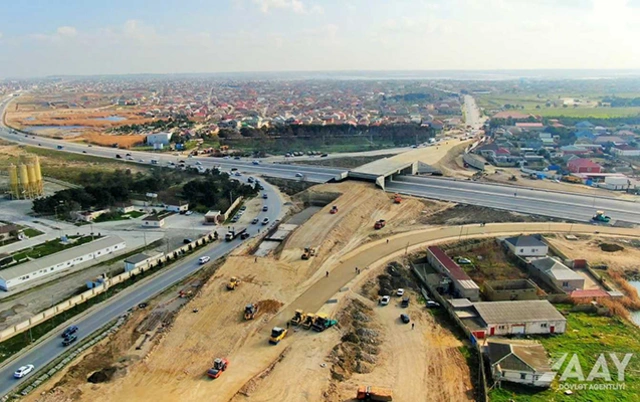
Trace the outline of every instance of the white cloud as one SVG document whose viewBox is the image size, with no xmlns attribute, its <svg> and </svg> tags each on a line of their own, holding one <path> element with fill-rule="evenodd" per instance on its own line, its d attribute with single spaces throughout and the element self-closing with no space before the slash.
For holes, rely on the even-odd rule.
<svg viewBox="0 0 640 402">
<path fill-rule="evenodd" d="M 77 35 L 77 31 L 76 28 L 69 26 L 61 26 L 56 31 L 59 36 L 64 37 L 73 37 Z"/>
<path fill-rule="evenodd" d="M 305 4 L 302 0 L 253 0 L 253 3 L 257 4 L 260 8 L 263 13 L 267 13 L 273 9 L 281 9 L 290 10 L 297 14 L 320 14 L 324 13 L 324 9 L 318 5 L 314 5 L 309 8 Z"/>
</svg>

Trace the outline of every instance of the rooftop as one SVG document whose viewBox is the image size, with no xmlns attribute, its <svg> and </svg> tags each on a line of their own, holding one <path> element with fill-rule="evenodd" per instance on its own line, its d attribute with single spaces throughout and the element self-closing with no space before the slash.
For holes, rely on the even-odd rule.
<svg viewBox="0 0 640 402">
<path fill-rule="evenodd" d="M 519 236 L 507 238 L 504 240 L 516 247 L 544 247 L 548 246 L 542 241 L 534 236 L 528 235 L 526 236 Z"/>
<path fill-rule="evenodd" d="M 575 280 L 585 280 L 582 276 L 569 268 L 554 258 L 550 257 L 544 257 L 542 258 L 538 258 L 531 261 L 531 264 L 538 269 L 548 275 L 560 281 Z"/>
<path fill-rule="evenodd" d="M 518 324 L 543 320 L 552 321 L 567 321 L 547 300 L 527 300 L 525 301 L 513 301 L 479 302 L 473 304 L 475 308 L 486 324 L 507 324 L 511 323 Z"/>
<path fill-rule="evenodd" d="M 127 263 L 136 264 L 144 261 L 150 258 L 152 258 L 151 257 L 143 253 L 138 253 L 140 254 L 137 254 L 127 258 L 124 262 Z"/>
<path fill-rule="evenodd" d="M 24 275 L 26 275 L 38 270 L 54 266 L 60 263 L 72 260 L 77 257 L 101 250 L 105 248 L 113 246 L 117 244 L 124 243 L 123 239 L 117 236 L 109 236 L 79 246 L 70 248 L 51 255 L 7 268 L 0 271 L 0 279 L 9 280 Z"/>
<path fill-rule="evenodd" d="M 449 272 L 451 277 L 457 281 L 464 288 L 468 289 L 479 288 L 477 284 L 465 273 L 463 269 L 448 256 L 446 254 L 443 250 L 436 246 L 429 246 L 428 249 L 434 256 Z"/>
<path fill-rule="evenodd" d="M 550 372 L 551 369 L 546 351 L 542 345 L 536 342 L 532 342 L 512 340 L 492 340 L 488 342 L 488 353 L 492 365 L 499 364 L 502 369 L 518 371 L 539 372 Z"/>
</svg>

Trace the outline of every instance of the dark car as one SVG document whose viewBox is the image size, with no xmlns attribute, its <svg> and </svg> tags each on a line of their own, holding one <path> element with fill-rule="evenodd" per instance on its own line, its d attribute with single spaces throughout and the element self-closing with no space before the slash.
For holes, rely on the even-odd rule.
<svg viewBox="0 0 640 402">
<path fill-rule="evenodd" d="M 118 159 L 122 159 L 121 155 L 120 154 L 116 154 L 115 158 L 116 157 Z"/>
<path fill-rule="evenodd" d="M 77 340 L 77 335 L 73 334 L 72 334 L 67 337 L 65 337 L 62 343 L 63 346 L 68 346 Z"/>
<path fill-rule="evenodd" d="M 262 211 L 266 212 L 267 210 L 268 212 L 268 207 L 266 204 L 264 207 L 263 205 Z"/>
<path fill-rule="evenodd" d="M 64 330 L 63 334 L 62 332 L 62 337 L 66 337 L 65 338 L 70 336 L 78 331 L 78 327 L 74 325 L 73 325 Z"/>
<path fill-rule="evenodd" d="M 234 157 L 234 160 L 238 160 L 242 159 L 238 156 Z"/>
<path fill-rule="evenodd" d="M 321 154 L 321 157 L 328 157 L 328 154 L 324 153 L 325 154 Z"/>
<path fill-rule="evenodd" d="M 258 218 L 254 218 L 252 221 L 252 224 L 256 224 L 260 221 L 259 220 Z"/>
<path fill-rule="evenodd" d="M 187 238 L 186 237 L 183 241 L 184 244 L 189 244 L 193 242 L 193 239 Z"/>
<path fill-rule="evenodd" d="M 410 322 L 410 319 L 409 315 L 405 314 L 401 314 L 400 317 L 401 321 L 406 324 Z"/>
</svg>

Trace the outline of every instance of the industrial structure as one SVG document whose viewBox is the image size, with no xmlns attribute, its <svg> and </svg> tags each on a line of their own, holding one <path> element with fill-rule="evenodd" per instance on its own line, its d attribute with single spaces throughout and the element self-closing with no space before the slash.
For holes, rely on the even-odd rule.
<svg viewBox="0 0 640 402">
<path fill-rule="evenodd" d="M 30 155 L 21 157 L 18 165 L 11 164 L 9 168 L 10 194 L 13 199 L 31 199 L 39 197 L 44 194 L 43 183 L 39 159 L 34 155 Z"/>
</svg>

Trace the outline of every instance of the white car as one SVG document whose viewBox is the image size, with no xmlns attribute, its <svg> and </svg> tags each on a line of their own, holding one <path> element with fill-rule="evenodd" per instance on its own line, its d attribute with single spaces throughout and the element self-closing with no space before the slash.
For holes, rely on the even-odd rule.
<svg viewBox="0 0 640 402">
<path fill-rule="evenodd" d="M 187 216 L 189 216 L 193 214 L 193 211 L 189 211 L 191 210 L 185 212 L 186 217 Z"/>
<path fill-rule="evenodd" d="M 208 256 L 203 256 L 199 258 L 199 264 L 201 265 L 206 263 L 210 261 L 210 257 Z"/>
<path fill-rule="evenodd" d="M 195 161 L 197 162 L 194 164 L 198 165 L 202 165 L 203 164 L 199 161 Z"/>
<path fill-rule="evenodd" d="M 21 378 L 25 376 L 34 370 L 34 365 L 30 364 L 29 364 L 28 365 L 20 367 L 19 369 L 14 372 L 14 377 L 17 378 Z"/>
<path fill-rule="evenodd" d="M 379 300 L 379 304 L 383 306 L 388 305 L 390 301 L 391 297 L 389 296 L 384 296 Z"/>
<path fill-rule="evenodd" d="M 404 295 L 405 291 L 403 288 L 399 288 L 398 290 L 397 288 L 396 296 L 400 297 Z"/>
</svg>

